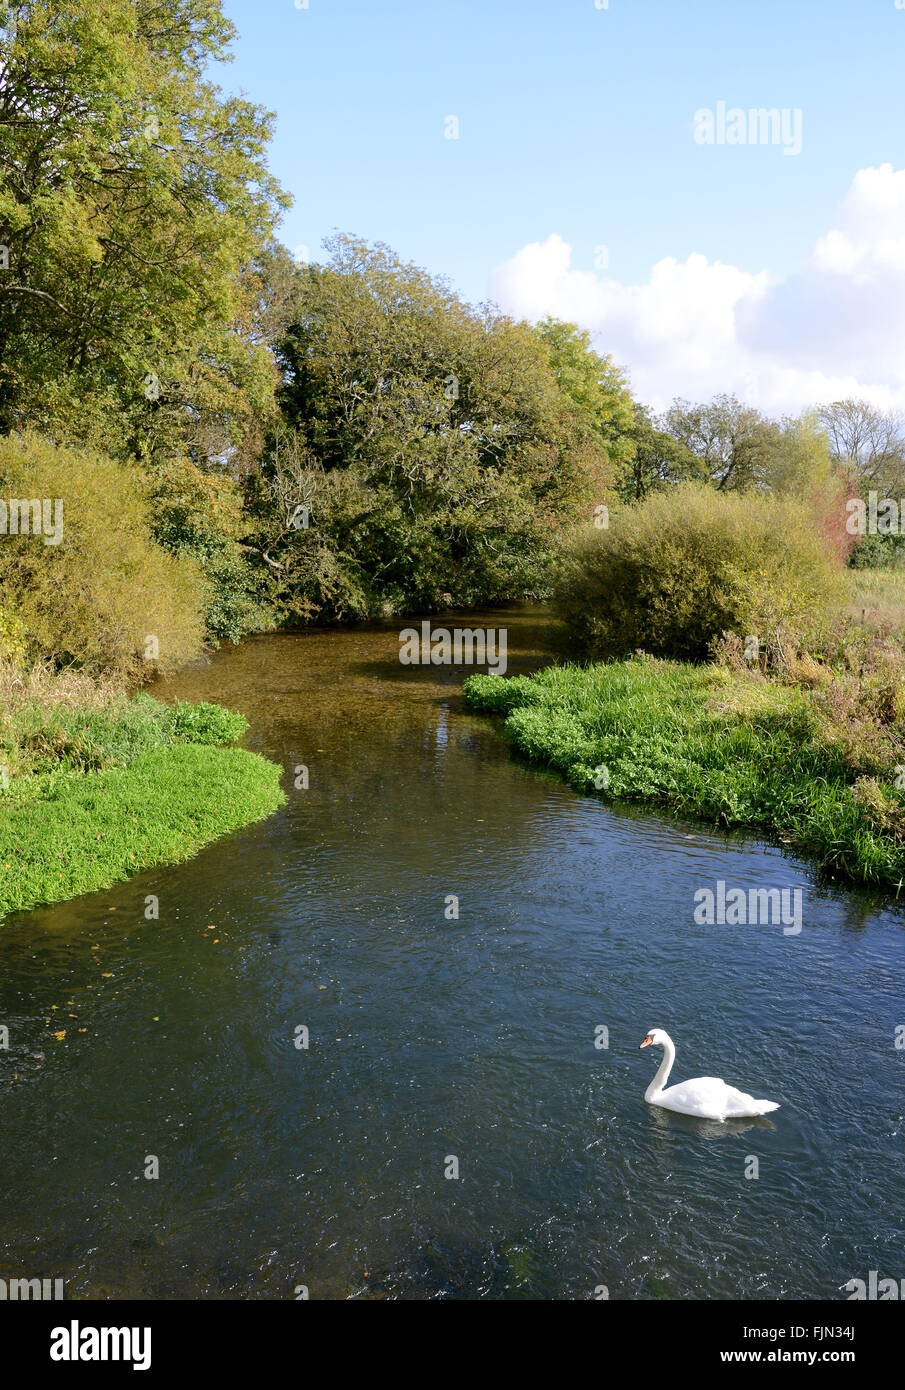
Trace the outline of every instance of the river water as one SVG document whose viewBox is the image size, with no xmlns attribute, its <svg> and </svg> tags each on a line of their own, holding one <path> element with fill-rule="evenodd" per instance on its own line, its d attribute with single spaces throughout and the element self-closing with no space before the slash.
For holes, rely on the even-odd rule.
<svg viewBox="0 0 905 1390">
<path fill-rule="evenodd" d="M 63 1277 L 68 1297 L 399 1298 L 632 1298 L 842 1297 L 849 1278 L 905 1277 L 903 1167 L 905 1054 L 895 1048 L 895 1028 L 904 1022 L 905 913 L 893 903 L 821 881 L 810 866 L 776 848 L 635 810 L 613 810 L 511 759 L 494 723 L 466 711 L 459 690 L 466 669 L 401 667 L 397 624 L 254 638 L 156 688 L 163 698 L 213 699 L 246 712 L 249 746 L 284 765 L 288 805 L 270 820 L 212 846 L 188 864 L 146 872 L 109 891 L 9 919 L 0 933 L 0 1020 L 10 1027 L 10 1051 L 0 1054 L 0 1277 Z M 705 1073 L 782 1104 L 770 1118 L 719 1125 L 648 1108 L 642 1096 L 661 1053 L 637 1046 L 651 1026 L 666 1027 L 678 1044 L 674 1080 Z M 803 889 L 803 928 L 695 925 L 694 891 L 722 880 L 733 886 Z M 519 608 L 455 620 L 509 629 L 510 673 L 533 668 L 550 654 L 544 614 Z M 144 918 L 149 894 L 159 898 L 159 920 Z"/>
</svg>

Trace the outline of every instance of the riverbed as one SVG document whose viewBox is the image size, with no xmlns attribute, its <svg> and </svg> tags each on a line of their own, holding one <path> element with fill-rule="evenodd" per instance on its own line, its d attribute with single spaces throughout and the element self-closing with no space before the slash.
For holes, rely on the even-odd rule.
<svg viewBox="0 0 905 1390">
<path fill-rule="evenodd" d="M 398 623 L 255 637 L 157 686 L 154 695 L 223 702 L 249 717 L 247 746 L 282 764 L 288 805 L 269 820 L 210 847 L 189 863 L 146 872 L 105 892 L 10 918 L 0 930 L 0 1022 L 9 1027 L 9 1051 L 0 1051 L 0 1277 L 63 1277 L 68 1298 L 841 1298 L 850 1278 L 901 1277 L 905 1238 L 902 1186 L 905 1056 L 894 1044 L 905 1017 L 905 909 L 894 901 L 830 882 L 780 848 L 636 809 L 608 807 L 511 758 L 494 722 L 466 710 L 460 688 L 468 668 L 401 666 Z M 668 1029 L 679 1052 L 673 1079 L 711 1074 L 782 1107 L 758 1121 L 714 1124 L 648 1108 L 642 1097 L 661 1054 L 638 1046 L 652 1026 Z M 802 928 L 695 924 L 694 892 L 717 885 L 802 890 Z M 552 656 L 546 615 L 522 607 L 449 620 L 508 630 L 509 674 L 532 669 Z"/>
</svg>

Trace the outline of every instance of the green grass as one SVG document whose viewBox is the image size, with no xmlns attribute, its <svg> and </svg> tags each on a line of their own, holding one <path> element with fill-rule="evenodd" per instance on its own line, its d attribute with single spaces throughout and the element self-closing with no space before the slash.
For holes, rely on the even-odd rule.
<svg viewBox="0 0 905 1390">
<path fill-rule="evenodd" d="M 281 768 L 246 750 L 219 746 L 237 737 L 246 727 L 245 717 L 218 706 L 178 704 L 172 709 L 142 695 L 133 700 L 115 699 L 101 708 L 53 707 L 30 700 L 7 713 L 5 754 L 20 768 L 0 795 L 0 919 L 10 912 L 103 889 L 143 868 L 186 860 L 212 841 L 271 814 L 286 800 L 280 786 Z"/>
<path fill-rule="evenodd" d="M 243 734 L 248 724 L 243 715 L 214 704 L 178 702 L 171 708 L 143 693 L 131 698 L 116 693 L 98 707 L 58 702 L 45 691 L 41 697 L 24 699 L 0 709 L 0 759 L 14 780 L 51 773 L 96 771 L 108 767 L 128 765 L 142 753 L 161 748 L 177 740 L 195 743 L 218 744 L 232 742 Z"/>
<path fill-rule="evenodd" d="M 806 688 L 739 679 L 723 667 L 658 661 L 645 658 L 587 667 L 550 667 L 531 677 L 472 676 L 465 683 L 466 696 L 474 709 L 505 716 L 505 735 L 520 754 L 557 772 L 578 788 L 605 797 L 648 802 L 721 825 L 771 831 L 780 840 L 815 855 L 821 864 L 858 881 L 897 884 L 905 871 L 905 845 L 878 823 L 864 794 L 868 782 L 853 770 Z M 896 812 L 903 804 L 903 794 L 894 787 L 894 768 L 873 769 L 874 800 Z M 609 785 L 596 787 L 604 767 Z"/>
</svg>

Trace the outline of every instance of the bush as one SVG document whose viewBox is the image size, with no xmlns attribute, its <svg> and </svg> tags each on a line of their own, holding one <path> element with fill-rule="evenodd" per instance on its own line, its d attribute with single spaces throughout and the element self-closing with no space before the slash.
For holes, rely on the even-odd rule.
<svg viewBox="0 0 905 1390">
<path fill-rule="evenodd" d="M 758 637 L 761 649 L 782 652 L 840 599 L 842 581 L 839 566 L 830 556 L 822 530 L 808 510 L 793 501 L 752 494 L 724 494 L 694 483 L 653 495 L 638 506 L 621 511 L 612 529 L 583 532 L 564 557 L 556 595 L 557 608 L 578 651 L 590 657 L 617 657 L 642 649 L 652 655 L 703 660 L 712 641 L 726 631 Z"/>
<path fill-rule="evenodd" d="M 0 661 L 16 665 L 23 657 L 26 651 L 26 636 L 24 627 L 20 620 L 0 608 Z"/>
<path fill-rule="evenodd" d="M 0 579 L 6 620 L 13 618 L 25 628 L 29 656 L 131 679 L 156 668 L 166 670 L 197 655 L 202 650 L 205 585 L 197 562 L 171 555 L 152 540 L 149 503 L 135 475 L 96 451 L 68 449 L 31 434 L 0 438 L 0 499 L 47 499 L 54 518 L 57 499 L 62 499 L 62 528 L 58 544 L 36 534 L 0 535 Z M 157 638 L 157 651 L 146 645 L 149 637 Z"/>
<path fill-rule="evenodd" d="M 852 550 L 848 562 L 850 567 L 857 570 L 867 570 L 901 568 L 905 563 L 905 536 L 889 534 L 868 534 L 858 539 Z"/>
<path fill-rule="evenodd" d="M 223 641 L 238 642 L 246 633 L 270 630 L 275 623 L 262 597 L 263 577 L 259 566 L 249 563 L 249 551 L 243 540 L 252 524 L 243 514 L 241 494 L 235 481 L 220 468 L 206 473 L 185 458 L 170 458 L 152 463 L 141 475 L 148 490 L 154 540 L 174 557 L 196 560 L 204 577 L 206 596 L 206 636 L 213 646 Z"/>
</svg>

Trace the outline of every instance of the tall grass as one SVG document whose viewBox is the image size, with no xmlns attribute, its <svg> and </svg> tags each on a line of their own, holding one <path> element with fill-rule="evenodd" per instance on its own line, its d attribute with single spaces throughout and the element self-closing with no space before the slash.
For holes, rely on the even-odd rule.
<svg viewBox="0 0 905 1390">
<path fill-rule="evenodd" d="M 190 705 L 178 701 L 173 709 L 142 693 L 130 698 L 114 678 L 95 678 L 79 670 L 55 671 L 48 662 L 26 669 L 0 661 L 0 763 L 11 780 L 46 774 L 96 771 L 106 767 L 126 765 L 141 754 L 177 740 L 210 744 L 231 742 L 242 735 L 247 725 L 243 715 L 210 704 Z"/>
<path fill-rule="evenodd" d="M 876 626 L 884 626 L 899 633 L 905 632 L 905 568 L 875 569 L 852 569 L 847 572 L 848 590 L 848 612 L 852 617 Z"/>
</svg>

